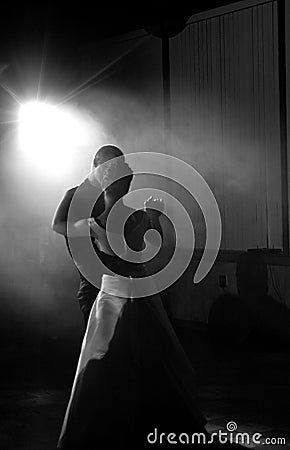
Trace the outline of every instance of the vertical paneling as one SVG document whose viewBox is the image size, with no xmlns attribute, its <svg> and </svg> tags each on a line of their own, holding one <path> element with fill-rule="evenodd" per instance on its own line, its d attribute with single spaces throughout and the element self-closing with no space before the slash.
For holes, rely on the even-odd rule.
<svg viewBox="0 0 290 450">
<path fill-rule="evenodd" d="M 172 129 L 174 146 L 173 153 L 194 166 L 204 177 L 212 189 L 217 199 L 222 217 L 223 228 L 222 249 L 245 249 L 253 247 L 282 247 L 280 168 L 277 36 L 277 2 L 273 1 L 268 3 L 194 22 L 194 17 L 189 22 L 184 31 L 171 40 Z M 187 198 L 187 207 L 194 221 L 200 222 L 201 216 Z"/>
</svg>

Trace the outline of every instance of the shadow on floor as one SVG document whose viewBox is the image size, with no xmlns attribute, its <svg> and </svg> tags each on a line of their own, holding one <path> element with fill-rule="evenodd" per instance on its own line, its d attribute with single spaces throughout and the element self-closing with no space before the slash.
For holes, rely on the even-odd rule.
<svg viewBox="0 0 290 450">
<path fill-rule="evenodd" d="M 187 328 L 177 326 L 176 331 L 196 371 L 199 405 L 208 420 L 208 430 L 212 432 L 219 430 L 225 431 L 227 423 L 236 422 L 239 432 L 252 434 L 261 433 L 266 438 L 284 438 L 290 443 L 290 354 L 288 349 L 270 348 L 256 339 L 240 348 L 221 348 L 210 341 L 206 328 L 198 326 Z M 78 344 L 59 343 L 55 340 L 36 346 L 2 348 L 2 363 L 0 395 L 0 445 L 2 450 L 54 450 L 55 448 L 72 383 L 79 350 Z M 275 446 L 267 444 L 267 448 L 280 448 L 288 444 Z M 251 441 L 250 446 L 255 447 Z"/>
</svg>

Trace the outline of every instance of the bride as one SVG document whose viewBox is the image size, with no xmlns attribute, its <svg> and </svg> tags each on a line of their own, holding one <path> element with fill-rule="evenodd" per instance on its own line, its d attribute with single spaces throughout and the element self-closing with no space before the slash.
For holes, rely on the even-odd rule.
<svg viewBox="0 0 290 450">
<path fill-rule="evenodd" d="M 163 205 L 163 201 L 150 198 L 145 203 L 145 209 L 135 211 L 124 204 L 121 198 L 128 192 L 133 176 L 124 159 L 109 160 L 103 169 L 96 170 L 97 177 L 103 189 L 105 208 L 100 216 L 88 219 L 97 255 L 109 270 L 110 274 L 103 273 L 101 289 L 92 307 L 83 341 L 77 369 L 58 444 L 58 449 L 65 450 L 142 449 L 152 446 L 148 437 L 157 430 L 162 433 L 204 432 L 205 419 L 196 406 L 194 373 L 189 361 L 172 327 L 165 311 L 159 294 L 138 298 L 132 297 L 131 284 L 133 277 L 146 277 L 146 264 L 127 261 L 114 253 L 108 241 L 106 231 L 118 234 L 122 232 L 117 223 L 110 225 L 113 229 L 107 230 L 108 216 L 113 206 L 118 202 L 120 214 L 129 216 L 124 229 L 127 246 L 136 251 L 144 249 L 144 233 L 151 228 L 161 229 L 158 221 Z"/>
</svg>

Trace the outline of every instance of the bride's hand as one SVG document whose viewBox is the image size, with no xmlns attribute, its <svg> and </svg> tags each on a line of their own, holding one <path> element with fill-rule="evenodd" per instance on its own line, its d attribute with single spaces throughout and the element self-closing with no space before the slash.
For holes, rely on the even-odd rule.
<svg viewBox="0 0 290 450">
<path fill-rule="evenodd" d="M 97 166 L 96 168 L 92 169 L 92 170 L 87 177 L 87 178 L 91 185 L 93 185 L 95 187 L 101 188 L 100 178 L 100 174 Z"/>
<path fill-rule="evenodd" d="M 115 179 L 117 175 L 117 163 L 113 161 L 108 161 L 104 163 L 92 169 L 92 170 L 88 176 L 88 179 L 92 185 L 96 187 L 100 187 L 104 190 Z"/>
<path fill-rule="evenodd" d="M 102 189 L 105 189 L 116 179 L 117 175 L 118 168 L 117 166 L 117 162 L 113 161 L 107 161 L 104 166 L 102 171 L 101 182 Z"/>
<path fill-rule="evenodd" d="M 112 160 L 107 162 L 102 174 L 101 185 L 103 189 L 105 189 L 111 184 L 115 181 L 116 181 L 126 176 L 131 175 L 132 175 L 132 171 L 129 165 L 125 162 L 121 162 Z"/>
<path fill-rule="evenodd" d="M 156 215 L 159 216 L 163 213 L 164 209 L 164 200 L 162 199 L 155 198 L 152 196 L 150 196 L 144 203 L 144 207 L 145 211 Z"/>
</svg>

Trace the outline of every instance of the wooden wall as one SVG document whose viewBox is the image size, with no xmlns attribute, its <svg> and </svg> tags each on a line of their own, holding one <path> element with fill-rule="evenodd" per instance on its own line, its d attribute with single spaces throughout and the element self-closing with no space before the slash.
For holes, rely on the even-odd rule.
<svg viewBox="0 0 290 450">
<path fill-rule="evenodd" d="M 219 286 L 219 276 L 224 273 L 227 277 L 227 292 L 237 293 L 236 280 L 236 263 L 230 256 L 231 251 L 252 248 L 282 248 L 282 218 L 280 140 L 277 1 L 259 1 L 249 0 L 197 15 L 190 18 L 184 31 L 170 41 L 172 114 L 172 153 L 188 162 L 200 172 L 211 188 L 219 204 L 223 231 L 221 247 L 223 257 L 217 260 L 208 276 L 198 285 L 193 285 L 193 276 L 198 261 L 193 261 L 184 275 L 171 290 L 173 316 L 180 319 L 207 322 L 210 309 L 214 300 L 224 292 Z M 273 264 L 268 257 L 268 272 L 269 294 L 278 302 L 290 307 L 289 258 L 280 263 L 278 256 Z M 184 196 L 184 201 L 190 213 L 197 232 L 197 247 L 204 248 L 205 228 L 201 214 L 193 200 L 188 196 Z M 287 19 L 290 15 L 290 5 L 286 0 L 286 26 L 287 80 L 290 72 L 290 28 Z M 288 88 L 288 113 L 289 109 L 290 93 Z"/>
<path fill-rule="evenodd" d="M 222 249 L 246 249 L 252 247 L 281 247 L 282 241 L 281 212 L 280 163 L 277 32 L 277 1 L 270 2 L 246 8 L 247 3 L 251 5 L 259 2 L 240 2 L 227 9 L 214 10 L 202 15 L 192 17 L 183 32 L 173 39 L 170 44 L 172 113 L 173 154 L 184 159 L 200 172 L 210 186 L 217 199 L 221 213 L 223 226 Z M 201 219 L 193 214 L 193 220 L 197 222 Z M 189 210 L 194 210 L 193 206 L 187 204 Z"/>
</svg>

